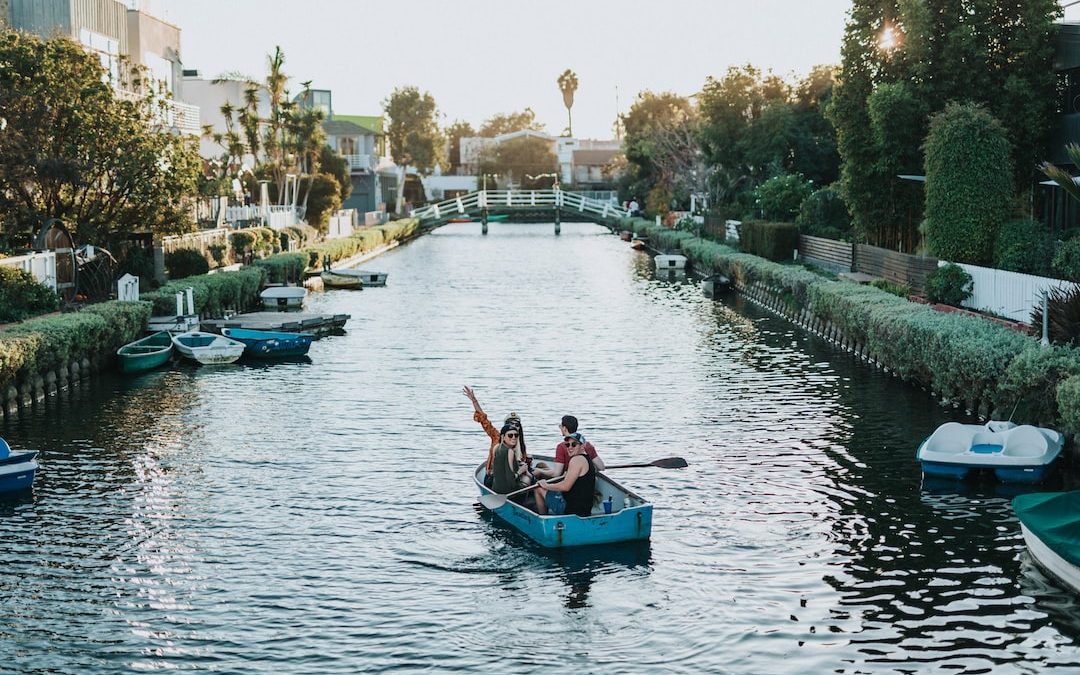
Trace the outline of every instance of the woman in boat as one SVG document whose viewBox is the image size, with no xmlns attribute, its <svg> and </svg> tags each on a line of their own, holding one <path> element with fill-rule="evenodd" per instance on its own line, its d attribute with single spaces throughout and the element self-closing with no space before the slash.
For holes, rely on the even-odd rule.
<svg viewBox="0 0 1080 675">
<path fill-rule="evenodd" d="M 463 388 L 463 394 L 472 402 L 474 409 L 474 420 L 480 424 L 491 440 L 486 466 L 485 485 L 491 487 L 494 465 L 494 457 L 495 449 L 503 439 L 500 430 L 496 429 L 482 409 L 471 387 L 466 384 Z M 517 462 L 526 467 L 525 479 L 521 481 L 521 487 L 529 485 L 533 482 L 531 465 L 532 461 L 527 452 L 523 428 L 520 418 L 512 411 L 505 420 L 504 424 L 511 424 L 516 427 L 518 434 L 517 443 L 513 449 L 513 453 Z"/>
<path fill-rule="evenodd" d="M 500 431 L 500 442 L 493 448 L 493 461 L 491 469 L 492 482 L 491 489 L 500 494 L 507 494 L 531 483 L 531 479 L 528 465 L 520 461 L 516 452 L 520 437 L 520 431 L 514 424 L 505 423 Z M 524 504 L 524 493 L 511 497 L 514 501 Z"/>
<path fill-rule="evenodd" d="M 573 433 L 565 437 L 569 458 L 565 474 L 559 479 L 541 480 L 536 490 L 537 494 L 536 502 L 537 510 L 542 515 L 561 507 L 554 493 L 560 494 L 565 502 L 565 513 L 586 517 L 591 515 L 593 504 L 597 470 L 591 459 L 585 452 L 585 444 L 583 436 L 579 433 Z"/>
</svg>

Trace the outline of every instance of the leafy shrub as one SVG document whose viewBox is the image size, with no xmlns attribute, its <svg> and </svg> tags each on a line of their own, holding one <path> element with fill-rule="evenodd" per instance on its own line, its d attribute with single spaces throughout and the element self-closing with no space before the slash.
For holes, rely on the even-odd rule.
<svg viewBox="0 0 1080 675">
<path fill-rule="evenodd" d="M 891 294 L 905 299 L 912 293 L 909 285 L 896 283 L 885 279 L 874 279 L 871 283 L 872 286 Z"/>
<path fill-rule="evenodd" d="M 670 210 L 670 205 L 674 195 L 669 191 L 659 186 L 655 186 L 646 196 L 645 210 L 647 214 L 654 217 L 658 214 L 662 218 L 666 216 Z"/>
<path fill-rule="evenodd" d="M 1058 278 L 1076 282 L 1080 282 L 1080 236 L 1064 242 L 1058 249 L 1053 258 L 1051 267 L 1054 275 Z"/>
<path fill-rule="evenodd" d="M 226 264 L 228 250 L 228 246 L 224 244 L 211 244 L 208 248 L 216 267 L 220 267 Z"/>
<path fill-rule="evenodd" d="M 972 277 L 958 265 L 950 263 L 936 269 L 927 276 L 925 286 L 928 299 L 932 302 L 958 306 L 972 295 Z"/>
<path fill-rule="evenodd" d="M 208 273 L 210 266 L 205 257 L 198 251 L 190 249 L 180 249 L 166 254 L 164 260 L 170 279 L 179 279 Z"/>
<path fill-rule="evenodd" d="M 846 205 L 839 193 L 831 187 L 827 187 L 814 192 L 802 202 L 798 215 L 795 221 L 799 226 L 801 232 L 808 235 L 840 240 L 851 237 L 851 218 Z"/>
<path fill-rule="evenodd" d="M 308 252 L 287 252 L 277 254 L 254 262 L 255 266 L 265 269 L 267 273 L 267 281 L 271 283 L 297 283 L 301 281 L 309 260 Z"/>
<path fill-rule="evenodd" d="M 994 268 L 1042 276 L 1047 276 L 1050 271 L 1050 261 L 1053 255 L 1053 241 L 1043 224 L 1030 219 L 1009 221 L 998 232 L 994 250 Z"/>
<path fill-rule="evenodd" d="M 748 221 L 739 225 L 740 246 L 745 251 L 775 261 L 787 261 L 793 259 L 793 251 L 797 250 L 799 233 L 798 226 L 793 223 L 784 223 L 753 221 Z"/>
<path fill-rule="evenodd" d="M 812 194 L 812 184 L 800 174 L 790 174 L 773 177 L 767 180 L 755 190 L 754 195 L 764 219 L 786 222 L 794 222 L 802 204 Z"/>
<path fill-rule="evenodd" d="M 951 103 L 941 112 L 932 117 L 924 146 L 926 175 L 925 194 L 926 231 L 930 250 L 939 258 L 956 262 L 984 265 L 992 262 L 993 249 L 998 230 L 1010 212 L 1013 187 L 1011 148 L 1004 126 L 980 105 Z"/>
<path fill-rule="evenodd" d="M 29 273 L 11 266 L 2 266 L 0 270 L 0 323 L 5 322 L 18 321 L 29 317 L 56 310 L 59 305 L 59 298 L 53 290 L 40 283 Z"/>
<path fill-rule="evenodd" d="M 254 228 L 248 228 L 236 231 L 230 234 L 230 241 L 233 249 L 238 255 L 242 255 L 249 250 L 254 250 L 255 244 L 258 238 Z"/>
<path fill-rule="evenodd" d="M 1056 399 L 1060 413 L 1061 425 L 1061 430 L 1074 436 L 1080 432 L 1080 375 L 1074 375 L 1059 383 L 1056 394 Z"/>
<path fill-rule="evenodd" d="M 1035 340 L 1029 339 L 1028 347 L 1009 361 L 999 384 L 1002 411 L 1016 409 L 1015 418 L 1042 425 L 1056 426 L 1063 416 L 1057 401 L 1057 389 L 1065 380 L 1080 374 L 1080 353 L 1073 348 L 1055 346 L 1048 349 L 1041 348 Z"/>
</svg>

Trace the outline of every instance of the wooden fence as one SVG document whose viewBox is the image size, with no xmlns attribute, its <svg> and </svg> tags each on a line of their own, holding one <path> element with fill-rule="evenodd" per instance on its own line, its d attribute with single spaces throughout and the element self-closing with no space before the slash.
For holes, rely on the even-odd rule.
<svg viewBox="0 0 1080 675">
<path fill-rule="evenodd" d="M 938 267 L 938 260 L 932 257 L 912 255 L 863 244 L 855 244 L 804 235 L 800 235 L 799 246 L 800 258 L 836 273 L 852 272 L 865 274 L 908 286 L 913 293 L 920 295 L 924 293 L 926 277 Z"/>
<path fill-rule="evenodd" d="M 858 243 L 855 247 L 853 271 L 883 278 L 892 282 L 909 286 L 913 293 L 920 295 L 924 293 L 926 277 L 938 267 L 938 260 L 932 257 L 907 254 Z"/>
<path fill-rule="evenodd" d="M 854 250 L 851 243 L 804 235 L 800 235 L 798 250 L 800 258 L 832 272 L 841 273 L 853 271 Z"/>
</svg>

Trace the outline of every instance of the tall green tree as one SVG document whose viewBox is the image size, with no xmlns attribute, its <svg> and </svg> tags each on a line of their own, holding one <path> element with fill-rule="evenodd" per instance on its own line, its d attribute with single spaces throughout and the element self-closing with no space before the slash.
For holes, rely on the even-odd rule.
<svg viewBox="0 0 1080 675">
<path fill-rule="evenodd" d="M 1037 157 L 1041 156 L 1053 124 L 1054 78 L 1052 63 L 1054 20 L 1061 12 L 1055 0 L 854 0 L 842 46 L 842 70 L 829 112 L 836 128 L 843 165 L 841 188 L 852 212 L 854 225 L 868 241 L 885 246 L 906 248 L 911 238 L 911 199 L 882 199 L 899 179 L 887 169 L 908 162 L 900 158 L 881 158 L 889 149 L 878 146 L 880 135 L 871 118 L 870 101 L 878 85 L 903 83 L 923 117 L 921 123 L 889 124 L 892 132 L 906 135 L 890 137 L 888 146 L 903 152 L 923 144 L 928 116 L 943 110 L 949 101 L 980 103 L 1004 124 L 1012 147 L 1009 160 L 1016 190 L 1030 190 Z M 885 45 L 881 39 L 886 28 L 899 38 L 894 45 Z"/>
<path fill-rule="evenodd" d="M 557 83 L 563 98 L 564 104 L 568 112 L 568 123 L 566 136 L 573 137 L 571 109 L 574 103 L 574 97 L 579 84 L 577 75 L 571 70 L 567 69 L 557 78 Z"/>
<path fill-rule="evenodd" d="M 0 110 L 7 125 L 0 133 L 0 225 L 12 241 L 24 240 L 49 218 L 59 218 L 71 227 L 78 242 L 106 244 L 112 235 L 147 228 L 160 234 L 188 230 L 193 225 L 184 207 L 185 199 L 196 194 L 200 164 L 194 138 L 172 134 L 158 124 L 163 117 L 159 102 L 151 94 L 139 101 L 117 100 L 99 60 L 68 39 L 43 40 L 26 32 L 0 32 Z"/>
<path fill-rule="evenodd" d="M 477 135 L 471 124 L 465 121 L 460 120 L 456 120 L 443 131 L 448 140 L 447 172 L 452 173 L 462 165 L 461 156 L 461 139 Z"/>
<path fill-rule="evenodd" d="M 482 123 L 477 135 L 484 137 L 493 137 L 508 133 L 525 130 L 544 131 L 544 125 L 536 120 L 534 111 L 528 107 L 521 111 L 496 114 Z"/>
<path fill-rule="evenodd" d="M 640 93 L 628 112 L 621 117 L 625 133 L 623 147 L 628 163 L 628 169 L 621 181 L 620 190 L 623 199 L 643 198 L 660 182 L 663 171 L 655 161 L 657 154 L 657 134 L 664 129 L 679 127 L 694 115 L 693 107 L 687 98 L 670 92 L 656 93 L 645 91 Z"/>
<path fill-rule="evenodd" d="M 928 243 L 932 254 L 952 262 L 990 265 L 998 230 L 1011 214 L 1013 181 L 1009 144 L 1005 127 L 980 105 L 952 103 L 932 118 L 925 146 L 926 166 L 926 226 Z"/>
<path fill-rule="evenodd" d="M 383 103 L 384 110 L 388 117 L 387 135 L 393 160 L 400 165 L 410 165 L 425 173 L 429 173 L 441 162 L 444 148 L 443 137 L 437 123 L 438 112 L 435 100 L 428 92 L 422 92 L 415 86 L 396 88 Z"/>
<path fill-rule="evenodd" d="M 554 181 L 557 170 L 557 158 L 552 150 L 550 142 L 542 138 L 526 136 L 505 141 L 483 153 L 480 162 L 480 174 L 504 176 L 513 186 L 525 189 L 543 189 L 550 188 Z"/>
</svg>

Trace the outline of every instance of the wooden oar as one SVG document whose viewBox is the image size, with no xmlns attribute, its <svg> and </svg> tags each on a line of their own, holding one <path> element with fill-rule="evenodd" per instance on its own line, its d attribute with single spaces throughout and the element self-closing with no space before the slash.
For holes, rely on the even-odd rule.
<svg viewBox="0 0 1080 675">
<path fill-rule="evenodd" d="M 604 470 L 623 468 L 646 467 L 673 468 L 684 468 L 688 466 L 686 460 L 680 457 L 670 457 L 647 463 L 637 463 L 606 466 Z"/>
<path fill-rule="evenodd" d="M 539 487 L 539 482 L 532 485 L 506 494 L 493 493 L 481 495 L 480 500 L 481 504 L 490 510 L 494 510 L 499 508 L 505 504 L 509 497 L 515 495 L 529 491 Z"/>
</svg>

